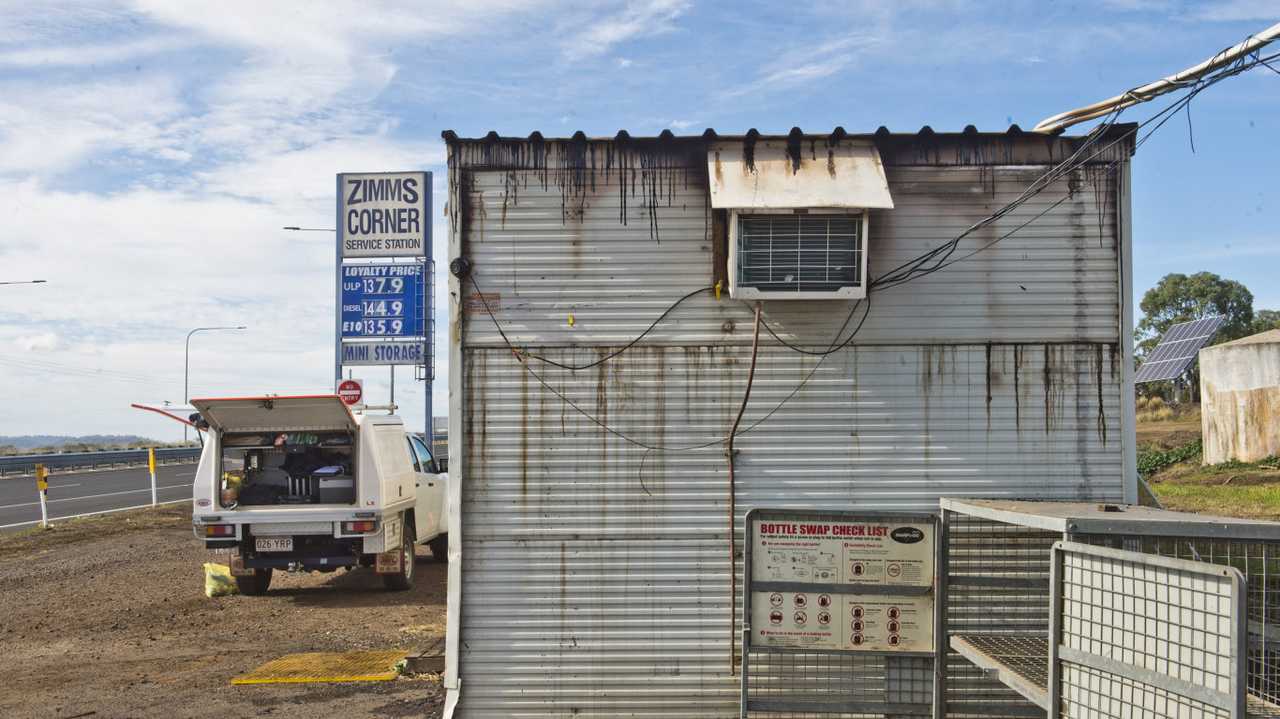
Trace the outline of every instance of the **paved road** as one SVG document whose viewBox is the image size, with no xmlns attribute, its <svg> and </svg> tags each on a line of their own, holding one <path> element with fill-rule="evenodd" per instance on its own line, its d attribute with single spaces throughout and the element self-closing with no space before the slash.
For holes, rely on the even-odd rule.
<svg viewBox="0 0 1280 719">
<path fill-rule="evenodd" d="M 150 485 L 149 474 L 145 466 L 122 469 L 72 472 L 53 474 L 49 477 L 48 509 L 50 520 L 61 518 L 150 505 Z M 39 501 L 34 478 L 20 478 L 0 479 L 0 532 L 22 529 L 39 523 L 40 515 Z M 189 500 L 196 464 L 159 465 L 157 475 L 157 496 L 159 502 Z"/>
</svg>

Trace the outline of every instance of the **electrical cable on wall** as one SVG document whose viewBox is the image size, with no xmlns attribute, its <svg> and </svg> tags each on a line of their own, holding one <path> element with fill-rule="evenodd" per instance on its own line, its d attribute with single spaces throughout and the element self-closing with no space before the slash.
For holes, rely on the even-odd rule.
<svg viewBox="0 0 1280 719">
<path fill-rule="evenodd" d="M 730 538 L 729 547 L 729 571 L 731 586 L 730 606 L 731 610 L 729 626 L 730 635 L 729 648 L 729 668 L 731 677 L 736 673 L 736 668 L 734 651 L 737 619 L 736 610 L 737 605 L 736 594 L 736 533 L 735 529 L 736 513 L 736 488 L 734 446 L 734 438 L 748 405 L 755 373 L 758 353 L 762 308 L 758 301 L 755 306 L 751 356 L 746 385 L 738 412 L 727 436 L 726 454 L 728 470 L 728 533 Z"/>
<path fill-rule="evenodd" d="M 1223 80 L 1260 66 L 1275 70 L 1269 63 L 1280 59 L 1280 53 L 1263 57 L 1256 53 L 1238 59 L 1190 85 L 1188 93 L 1149 118 L 1122 133 L 1104 146 L 1086 156 L 1080 157 L 1102 139 L 1117 123 L 1123 107 L 1112 111 L 1105 121 L 1093 130 L 1073 153 L 1032 182 L 1016 199 L 971 226 L 951 240 L 869 281 L 866 302 L 867 308 L 855 331 L 843 341 L 838 340 L 862 301 L 857 301 L 826 351 L 809 350 L 787 342 L 762 320 L 765 330 L 781 344 L 796 352 L 819 357 L 819 362 L 783 400 L 761 419 L 733 435 L 738 436 L 748 433 L 772 416 L 804 388 L 821 364 L 822 359 L 850 344 L 869 316 L 871 295 L 929 275 L 972 257 L 1014 234 L 1046 214 L 1068 198 L 1063 198 L 1007 233 L 959 257 L 951 258 L 962 240 L 977 230 L 1002 218 L 1049 188 L 1055 182 L 1109 151 L 1151 124 L 1156 124 L 1135 140 L 1134 150 L 1143 144 L 1171 118 L 1188 105 L 1199 93 Z M 701 449 L 727 443 L 727 437 L 696 444 L 677 446 L 654 445 L 634 439 L 601 421 L 553 387 L 540 375 L 531 369 L 526 360 L 531 359 L 572 371 L 594 367 L 615 358 L 637 344 L 680 304 L 692 297 L 714 288 L 700 288 L 680 298 L 666 309 L 645 331 L 618 350 L 586 365 L 572 365 L 522 351 L 510 341 L 474 277 L 467 273 L 489 317 L 506 345 L 525 368 L 539 383 L 588 420 L 625 442 L 652 451 L 672 452 Z M 1121 161 L 1115 160 L 1105 166 L 1106 171 L 1114 171 Z"/>
</svg>

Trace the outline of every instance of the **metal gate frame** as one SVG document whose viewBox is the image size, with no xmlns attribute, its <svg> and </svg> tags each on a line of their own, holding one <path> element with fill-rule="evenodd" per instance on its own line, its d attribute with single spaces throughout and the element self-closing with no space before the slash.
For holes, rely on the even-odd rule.
<svg viewBox="0 0 1280 719">
<path fill-rule="evenodd" d="M 1108 686 L 1106 703 L 1118 712 L 1113 716 L 1164 716 L 1166 711 L 1152 704 L 1171 704 L 1190 714 L 1217 708 L 1233 719 L 1246 717 L 1247 595 L 1243 573 L 1233 567 L 1072 542 L 1060 541 L 1051 548 L 1051 600 L 1049 652 L 1048 719 L 1062 719 L 1066 665 L 1074 665 L 1093 677 L 1095 685 Z M 1069 615 L 1065 606 L 1068 583 L 1088 593 L 1090 606 L 1086 616 Z M 1144 596 L 1137 588 L 1157 582 L 1163 590 L 1158 597 Z M 1087 650 L 1064 643 L 1067 632 L 1077 636 Z M 1146 663 L 1167 668 L 1167 672 L 1123 659 L 1127 656 L 1146 659 Z M 1068 556 L 1082 557 L 1086 561 L 1067 566 Z M 1069 688 L 1089 695 L 1090 690 L 1073 685 Z M 1229 692 L 1212 685 L 1227 683 Z M 1126 641 L 1139 637 L 1148 640 L 1142 643 Z M 1188 680 L 1185 675 L 1200 676 L 1200 681 Z M 1115 692 L 1117 684 L 1130 690 Z M 1190 623 L 1200 618 L 1202 627 Z M 1226 645 L 1223 655 L 1224 622 Z"/>
<path fill-rule="evenodd" d="M 740 718 L 747 719 L 749 711 L 857 714 L 880 714 L 899 717 L 911 716 L 930 717 L 938 689 L 937 646 L 946 639 L 940 633 L 939 598 L 944 582 L 944 542 L 938 515 L 932 513 L 881 511 L 864 512 L 798 509 L 756 508 L 749 511 L 744 519 L 743 600 L 741 633 Z M 934 535 L 932 584 L 928 587 L 845 584 L 795 583 L 756 581 L 752 575 L 755 521 L 760 519 L 848 522 L 893 522 L 931 525 Z M 931 651 L 909 651 L 837 650 L 756 646 L 752 644 L 750 622 L 753 591 L 794 591 L 895 596 L 933 596 L 932 630 L 935 649 Z M 895 692 L 889 670 L 894 659 L 929 660 L 932 666 L 928 673 L 930 685 L 926 693 L 932 698 L 927 702 L 816 701 L 754 700 L 749 696 L 752 651 L 781 655 L 809 655 L 839 658 L 883 660 L 886 697 Z"/>
<path fill-rule="evenodd" d="M 1234 690 L 1244 694 L 1244 714 L 1231 715 L 1211 702 L 1200 715 L 1222 712 L 1222 716 L 1280 717 L 1280 610 L 1280 522 L 1184 513 L 1139 506 L 1096 503 L 944 498 L 940 501 L 944 572 L 939 605 L 940 637 L 939 684 L 934 719 L 952 716 L 1046 716 L 1054 693 L 1049 686 L 1049 652 L 1060 635 L 1050 626 L 1059 609 L 1054 603 L 1053 547 L 1059 540 L 1138 554 L 1143 557 L 1190 561 L 1215 569 L 1226 568 L 1240 572 L 1243 609 L 1233 613 L 1241 639 L 1234 644 L 1240 659 Z M 961 665 L 985 676 L 984 683 L 1007 688 L 999 706 L 961 700 L 960 690 L 947 674 Z M 982 594 L 985 626 L 965 630 L 952 625 L 952 588 L 962 585 Z M 982 573 L 977 584 L 963 573 Z M 1166 682 L 1157 689 L 1172 697 Z M 958 660 L 948 665 L 945 656 Z M 961 678 L 971 681 L 972 671 Z"/>
</svg>

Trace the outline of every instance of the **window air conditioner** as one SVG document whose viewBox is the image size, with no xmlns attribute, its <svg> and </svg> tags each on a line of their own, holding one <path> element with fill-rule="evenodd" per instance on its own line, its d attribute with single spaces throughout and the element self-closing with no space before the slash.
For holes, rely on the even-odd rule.
<svg viewBox="0 0 1280 719">
<path fill-rule="evenodd" d="M 732 210 L 729 214 L 729 295 L 737 299 L 789 299 L 810 300 L 833 299 L 859 299 L 866 296 L 867 239 L 868 223 L 867 212 L 844 209 L 814 209 L 770 210 Z"/>
</svg>

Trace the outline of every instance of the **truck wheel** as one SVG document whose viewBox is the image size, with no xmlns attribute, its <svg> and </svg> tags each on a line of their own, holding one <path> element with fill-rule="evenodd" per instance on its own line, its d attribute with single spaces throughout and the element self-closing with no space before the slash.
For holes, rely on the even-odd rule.
<svg viewBox="0 0 1280 719">
<path fill-rule="evenodd" d="M 384 586 L 389 590 L 396 591 L 404 591 L 412 588 L 414 576 L 414 544 L 413 539 L 414 533 L 412 525 L 406 524 L 403 529 L 402 535 L 401 558 L 402 569 L 400 573 L 383 575 Z"/>
<path fill-rule="evenodd" d="M 252 575 L 240 576 L 235 576 L 234 578 L 240 593 L 244 595 L 253 596 L 258 596 L 266 594 L 268 590 L 272 576 L 272 568 L 257 568 Z"/>
<path fill-rule="evenodd" d="M 432 557 L 435 562 L 443 563 L 448 561 L 448 538 L 447 534 L 442 534 L 427 543 L 432 553 Z"/>
</svg>

